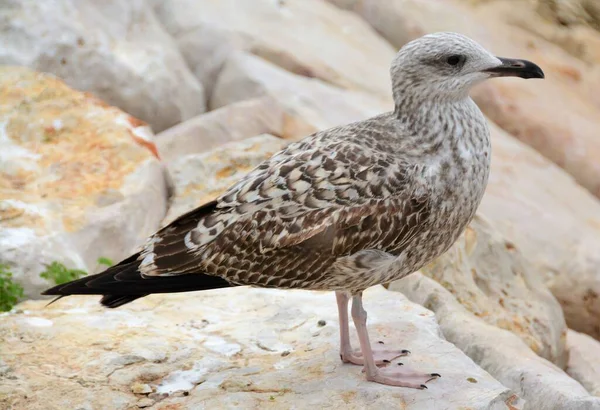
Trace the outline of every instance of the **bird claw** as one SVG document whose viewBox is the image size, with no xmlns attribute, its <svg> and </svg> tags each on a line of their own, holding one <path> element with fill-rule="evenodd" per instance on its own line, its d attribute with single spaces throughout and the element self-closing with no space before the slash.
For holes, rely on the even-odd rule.
<svg viewBox="0 0 600 410">
<path fill-rule="evenodd" d="M 396 367 L 392 367 L 388 368 L 378 368 L 376 373 L 371 376 L 367 376 L 367 380 L 387 385 L 421 389 L 425 389 L 429 388 L 424 384 L 430 381 L 442 377 L 437 373 L 424 373 L 416 372 L 404 367 L 400 368 Z"/>
<path fill-rule="evenodd" d="M 381 366 L 385 366 L 391 363 L 391 361 L 399 357 L 407 356 L 411 352 L 407 350 L 389 349 L 382 348 L 378 345 L 372 346 L 374 360 L 376 365 Z M 346 363 L 351 363 L 363 366 L 364 362 L 362 353 L 360 349 L 356 349 L 349 354 L 344 354 L 343 351 L 340 355 L 342 361 Z"/>
</svg>

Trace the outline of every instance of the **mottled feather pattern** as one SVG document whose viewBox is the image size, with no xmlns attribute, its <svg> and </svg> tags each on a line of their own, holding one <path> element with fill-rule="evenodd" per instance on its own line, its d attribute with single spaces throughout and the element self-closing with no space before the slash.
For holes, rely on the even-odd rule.
<svg viewBox="0 0 600 410">
<path fill-rule="evenodd" d="M 453 173 L 457 162 L 466 162 L 465 169 L 473 158 L 463 158 L 459 155 L 472 147 L 457 145 L 457 141 L 444 138 L 444 122 L 431 127 L 431 134 L 425 139 L 401 121 L 395 111 L 368 120 L 320 132 L 289 146 L 260 165 L 212 203 L 209 212 L 184 216 L 152 237 L 142 255 L 141 270 L 145 276 L 166 276 L 200 272 L 221 277 L 233 283 L 270 287 L 316 289 L 363 289 L 373 284 L 407 275 L 448 248 L 472 216 L 479 202 L 487 176 L 485 162 L 477 157 L 477 167 L 462 171 L 482 173 L 480 190 L 470 203 L 461 203 L 464 193 L 461 187 L 448 189 L 456 179 L 466 177 Z M 487 132 L 485 121 L 481 121 L 480 135 L 473 144 L 486 144 Z M 428 252 L 415 252 L 410 249 L 426 240 L 430 242 Z M 439 214 L 447 213 L 450 230 L 440 227 Z M 431 218 L 432 213 L 438 215 L 438 222 Z M 364 267 L 367 260 L 374 266 Z M 393 273 L 388 265 L 397 266 Z"/>
</svg>

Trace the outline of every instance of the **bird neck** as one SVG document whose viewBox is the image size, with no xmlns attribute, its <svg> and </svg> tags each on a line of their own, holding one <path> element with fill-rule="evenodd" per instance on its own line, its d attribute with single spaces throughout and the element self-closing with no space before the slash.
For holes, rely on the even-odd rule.
<svg viewBox="0 0 600 410">
<path fill-rule="evenodd" d="M 461 99 L 420 99 L 407 95 L 400 99 L 396 99 L 394 115 L 404 129 L 408 131 L 408 135 L 416 136 L 424 150 L 449 144 L 454 145 L 467 143 L 478 146 L 487 145 L 489 136 L 485 118 L 475 103 L 468 95 Z"/>
</svg>

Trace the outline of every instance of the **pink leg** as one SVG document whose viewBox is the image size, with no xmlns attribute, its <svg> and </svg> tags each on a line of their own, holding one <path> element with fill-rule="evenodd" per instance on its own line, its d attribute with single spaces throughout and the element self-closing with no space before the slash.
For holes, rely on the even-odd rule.
<svg viewBox="0 0 600 410">
<path fill-rule="evenodd" d="M 440 376 L 436 373 L 424 373 L 416 372 L 397 366 L 382 368 L 377 367 L 373 355 L 373 351 L 370 344 L 366 324 L 367 314 L 362 305 L 362 293 L 353 296 L 352 311 L 352 315 L 357 331 L 364 361 L 364 368 L 367 380 L 387 385 L 407 387 L 421 389 L 426 388 L 425 383 Z"/>
<path fill-rule="evenodd" d="M 363 355 L 361 349 L 353 350 L 351 346 L 349 334 L 348 305 L 350 297 L 348 293 L 336 291 L 336 296 L 339 316 L 340 334 L 340 358 L 345 363 L 351 363 L 359 365 L 364 365 Z M 375 348 L 371 348 L 376 365 L 383 365 L 390 362 L 395 358 L 408 355 L 410 352 L 407 350 L 398 350 L 384 349 L 380 347 L 382 345 L 376 345 Z"/>
</svg>

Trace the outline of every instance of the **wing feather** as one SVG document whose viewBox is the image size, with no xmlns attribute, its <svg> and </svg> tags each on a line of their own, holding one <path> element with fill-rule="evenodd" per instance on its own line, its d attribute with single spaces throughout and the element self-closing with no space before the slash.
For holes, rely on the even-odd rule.
<svg viewBox="0 0 600 410">
<path fill-rule="evenodd" d="M 265 286 L 292 287 L 322 281 L 328 270 L 337 259 L 365 249 L 374 249 L 392 253 L 401 252 L 415 235 L 424 227 L 423 222 L 429 213 L 428 195 L 409 190 L 414 184 L 405 177 L 408 164 L 400 162 L 396 153 L 385 152 L 377 147 L 378 134 L 387 130 L 370 130 L 368 142 L 347 139 L 348 127 L 340 127 L 337 133 L 330 130 L 326 137 L 318 133 L 310 138 L 293 144 L 256 168 L 217 199 L 206 206 L 184 215 L 160 231 L 150 240 L 143 253 L 142 271 L 145 276 L 165 276 L 201 272 L 222 277 L 233 283 Z"/>
</svg>

